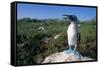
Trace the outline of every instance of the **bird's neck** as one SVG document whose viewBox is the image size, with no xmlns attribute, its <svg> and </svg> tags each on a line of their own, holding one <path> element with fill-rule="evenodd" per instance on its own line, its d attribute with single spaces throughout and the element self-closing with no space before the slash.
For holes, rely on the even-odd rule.
<svg viewBox="0 0 100 68">
<path fill-rule="evenodd" d="M 72 21 L 71 20 L 71 24 L 76 24 L 76 22 Z"/>
<path fill-rule="evenodd" d="M 77 26 L 77 22 L 75 21 L 71 21 L 71 24 L 76 24 Z"/>
</svg>

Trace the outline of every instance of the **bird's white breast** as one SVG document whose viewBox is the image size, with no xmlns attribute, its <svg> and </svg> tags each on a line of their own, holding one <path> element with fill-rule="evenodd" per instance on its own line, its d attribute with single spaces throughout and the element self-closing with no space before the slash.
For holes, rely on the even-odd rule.
<svg viewBox="0 0 100 68">
<path fill-rule="evenodd" d="M 68 28 L 67 32 L 68 38 L 68 44 L 71 45 L 77 45 L 77 30 L 78 32 L 77 27 L 75 23 L 71 23 Z"/>
</svg>

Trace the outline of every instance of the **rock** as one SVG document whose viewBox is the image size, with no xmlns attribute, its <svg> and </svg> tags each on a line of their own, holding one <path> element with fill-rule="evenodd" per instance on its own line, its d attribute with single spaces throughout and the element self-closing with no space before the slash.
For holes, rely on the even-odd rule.
<svg viewBox="0 0 100 68">
<path fill-rule="evenodd" d="M 54 39 L 56 39 L 61 35 L 59 34 L 58 34 L 54 36 Z"/>
<path fill-rule="evenodd" d="M 38 27 L 38 30 L 44 30 L 44 27 Z"/>
<path fill-rule="evenodd" d="M 46 58 L 43 62 L 44 63 L 51 63 L 62 62 L 66 62 L 79 61 L 83 61 L 94 60 L 94 59 L 86 57 L 81 56 L 83 55 L 78 54 L 78 52 L 72 53 L 68 53 L 67 51 L 67 54 L 65 50 L 64 52 L 61 52 L 52 54 Z"/>
</svg>

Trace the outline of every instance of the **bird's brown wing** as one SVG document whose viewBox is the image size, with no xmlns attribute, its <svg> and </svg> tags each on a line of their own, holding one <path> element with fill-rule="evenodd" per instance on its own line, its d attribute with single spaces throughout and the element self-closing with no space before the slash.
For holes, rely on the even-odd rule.
<svg viewBox="0 0 100 68">
<path fill-rule="evenodd" d="M 78 44 L 79 44 L 81 39 L 79 31 L 77 35 L 78 37 Z"/>
</svg>

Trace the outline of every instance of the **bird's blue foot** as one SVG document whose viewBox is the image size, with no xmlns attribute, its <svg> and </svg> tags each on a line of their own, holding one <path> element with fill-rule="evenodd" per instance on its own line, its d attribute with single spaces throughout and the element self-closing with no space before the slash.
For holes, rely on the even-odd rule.
<svg viewBox="0 0 100 68">
<path fill-rule="evenodd" d="M 74 48 L 70 48 L 64 52 L 67 54 L 69 54 L 73 53 L 75 55 L 79 56 L 80 55 L 78 51 L 76 49 L 74 52 Z"/>
<path fill-rule="evenodd" d="M 68 54 L 73 52 L 74 50 L 71 48 L 70 48 L 64 52 Z"/>
</svg>

